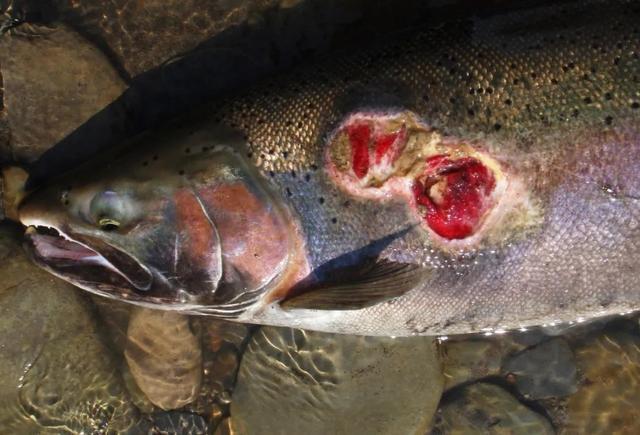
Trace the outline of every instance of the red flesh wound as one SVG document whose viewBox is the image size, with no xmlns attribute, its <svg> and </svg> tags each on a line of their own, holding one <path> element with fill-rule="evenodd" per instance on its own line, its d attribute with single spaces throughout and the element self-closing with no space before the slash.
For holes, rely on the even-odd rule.
<svg viewBox="0 0 640 435">
<path fill-rule="evenodd" d="M 413 193 L 417 203 L 426 209 L 425 219 L 430 228 L 442 237 L 449 239 L 461 239 L 472 235 L 490 204 L 487 199 L 495 187 L 495 179 L 490 170 L 477 159 L 467 157 L 457 160 L 451 160 L 445 156 L 435 156 L 426 160 L 427 170 L 425 181 L 415 180 L 413 187 Z M 433 198 L 431 188 L 438 183 L 442 183 L 439 203 Z"/>
<path fill-rule="evenodd" d="M 397 141 L 399 137 L 404 135 L 405 126 L 403 126 L 401 130 L 392 133 L 379 135 L 375 139 L 375 163 L 380 164 L 385 155 L 386 155 L 392 150 L 392 146 Z M 391 159 L 395 161 L 395 157 Z M 397 154 L 398 150 L 395 150 Z"/>
<path fill-rule="evenodd" d="M 363 178 L 368 173 L 369 167 L 369 145 L 371 137 L 371 129 L 369 125 L 364 123 L 358 123 L 347 126 L 347 132 L 351 146 L 352 156 L 352 167 L 355 174 L 358 178 Z"/>
</svg>

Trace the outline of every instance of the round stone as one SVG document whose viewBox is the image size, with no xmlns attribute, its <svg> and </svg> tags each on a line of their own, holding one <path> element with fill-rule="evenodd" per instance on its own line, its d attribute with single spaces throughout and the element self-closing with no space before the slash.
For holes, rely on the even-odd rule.
<svg viewBox="0 0 640 435">
<path fill-rule="evenodd" d="M 242 360 L 231 408 L 231 426 L 243 434 L 265 433 L 296 434 L 356 434 L 423 433 L 427 431 L 440 398 L 444 382 L 434 340 L 426 337 L 402 338 L 367 337 L 320 333 L 293 329 L 263 327 L 253 337 Z"/>
</svg>

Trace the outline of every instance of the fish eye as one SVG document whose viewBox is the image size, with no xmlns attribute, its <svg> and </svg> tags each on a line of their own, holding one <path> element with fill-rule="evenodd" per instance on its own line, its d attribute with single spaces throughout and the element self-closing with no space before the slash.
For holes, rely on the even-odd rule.
<svg viewBox="0 0 640 435">
<path fill-rule="evenodd" d="M 98 224 L 99 225 L 101 230 L 109 232 L 109 231 L 113 231 L 117 230 L 120 226 L 120 222 L 116 220 L 109 218 L 100 218 Z"/>
<path fill-rule="evenodd" d="M 131 214 L 131 207 L 129 195 L 119 193 L 111 190 L 106 190 L 99 193 L 91 200 L 89 208 L 89 220 L 95 224 L 103 231 L 114 231 L 122 227 L 128 220 L 128 218 Z"/>
</svg>

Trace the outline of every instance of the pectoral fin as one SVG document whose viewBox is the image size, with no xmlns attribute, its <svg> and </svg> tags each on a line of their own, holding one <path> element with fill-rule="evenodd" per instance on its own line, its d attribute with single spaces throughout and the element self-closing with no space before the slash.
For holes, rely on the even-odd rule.
<svg viewBox="0 0 640 435">
<path fill-rule="evenodd" d="M 427 272 L 425 268 L 413 264 L 397 263 L 384 260 L 379 260 L 367 262 L 356 268 L 337 270 L 335 274 L 336 279 L 304 290 L 305 291 L 281 302 L 281 306 L 286 309 L 296 308 L 330 310 L 348 310 L 361 309 L 400 296 L 409 291 L 414 289 L 426 279 Z"/>
</svg>

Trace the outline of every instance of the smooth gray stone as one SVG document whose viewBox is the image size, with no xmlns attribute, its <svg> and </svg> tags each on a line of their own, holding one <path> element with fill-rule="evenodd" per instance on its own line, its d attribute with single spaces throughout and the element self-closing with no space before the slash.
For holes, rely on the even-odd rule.
<svg viewBox="0 0 640 435">
<path fill-rule="evenodd" d="M 454 400 L 445 404 L 438 410 L 437 419 L 431 434 L 509 434 L 513 435 L 546 434 L 553 434 L 554 432 L 551 425 L 546 418 L 523 405 L 513 396 L 503 389 L 495 385 L 486 383 L 477 383 L 465 387 Z"/>
<path fill-rule="evenodd" d="M 563 397 L 574 393 L 577 389 L 577 371 L 573 353 L 564 338 L 554 338 L 532 348 L 519 353 L 508 359 L 503 366 L 503 373 L 515 376 L 515 382 L 518 389 L 525 397 L 533 400 L 555 397 Z"/>
<path fill-rule="evenodd" d="M 253 336 L 243 357 L 231 406 L 231 428 L 243 434 L 303 434 L 307 435 L 320 434 L 370 435 L 377 434 L 419 434 L 427 431 L 440 398 L 444 382 L 434 340 L 428 337 L 402 338 L 365 337 L 313 332 L 294 329 L 263 327 Z"/>
</svg>

